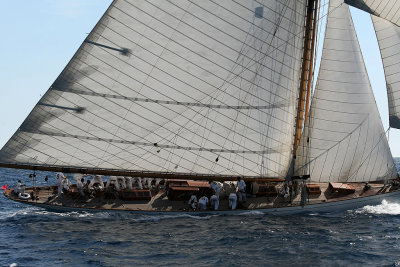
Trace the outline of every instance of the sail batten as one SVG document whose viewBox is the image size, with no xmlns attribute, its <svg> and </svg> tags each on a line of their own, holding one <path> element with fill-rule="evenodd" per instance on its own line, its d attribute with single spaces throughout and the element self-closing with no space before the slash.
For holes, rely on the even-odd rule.
<svg viewBox="0 0 400 267">
<path fill-rule="evenodd" d="M 296 157 L 295 171 L 296 175 L 310 174 L 312 182 L 356 182 L 381 180 L 395 178 L 396 174 L 394 163 L 390 151 L 370 84 L 348 5 L 343 5 L 340 0 L 332 0 L 330 2 L 320 69 L 316 87 L 312 101 L 310 117 L 306 122 L 301 142 Z"/>
<path fill-rule="evenodd" d="M 119 170 L 126 173 L 156 174 L 161 173 L 203 175 L 223 177 L 243 176 L 250 177 L 284 177 L 290 164 L 302 52 L 306 1 L 235 1 L 231 0 L 213 1 L 169 1 L 153 0 L 149 1 L 115 0 L 85 40 L 73 58 L 0 153 L 1 164 L 31 165 L 44 169 L 54 166 L 58 168 L 79 167 L 92 170 Z"/>
</svg>

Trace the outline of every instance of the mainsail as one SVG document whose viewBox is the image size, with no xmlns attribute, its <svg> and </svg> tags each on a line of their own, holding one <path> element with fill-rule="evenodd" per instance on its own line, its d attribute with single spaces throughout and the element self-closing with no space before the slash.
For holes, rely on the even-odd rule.
<svg viewBox="0 0 400 267">
<path fill-rule="evenodd" d="M 390 22 L 375 16 L 371 16 L 375 30 L 380 50 L 383 63 L 386 81 L 387 89 L 389 112 L 389 121 L 390 127 L 400 129 L 400 53 L 399 55 L 400 48 L 400 27 L 395 25 Z"/>
<path fill-rule="evenodd" d="M 170 1 L 158 0 L 139 1 L 127 0 L 115 0 L 83 43 L 72 59 L 17 131 L 0 152 L 0 162 L 24 165 L 69 167 L 156 172 L 277 177 L 284 177 L 290 165 L 303 43 L 306 0 L 297 1 L 209 0 L 205 1 L 175 0 Z"/>
<path fill-rule="evenodd" d="M 332 0 L 330 3 L 325 34 L 325 39 L 317 85 L 313 97 L 310 117 L 306 123 L 300 146 L 297 151 L 295 171 L 298 175 L 310 173 L 312 181 L 327 182 L 345 181 L 354 182 L 380 180 L 396 177 L 395 167 L 369 81 L 348 5 L 343 4 L 341 0 Z"/>
</svg>

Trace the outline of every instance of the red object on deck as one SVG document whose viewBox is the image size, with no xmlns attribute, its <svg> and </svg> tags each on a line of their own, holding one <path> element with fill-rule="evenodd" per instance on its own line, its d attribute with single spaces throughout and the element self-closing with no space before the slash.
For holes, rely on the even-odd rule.
<svg viewBox="0 0 400 267">
<path fill-rule="evenodd" d="M 6 184 L 0 188 L 3 190 L 6 190 L 8 185 Z"/>
</svg>

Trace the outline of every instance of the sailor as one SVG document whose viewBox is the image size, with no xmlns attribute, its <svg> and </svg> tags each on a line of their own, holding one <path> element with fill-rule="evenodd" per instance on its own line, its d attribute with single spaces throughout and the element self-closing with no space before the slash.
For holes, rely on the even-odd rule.
<svg viewBox="0 0 400 267">
<path fill-rule="evenodd" d="M 25 184 L 22 184 L 21 180 L 18 180 L 16 188 L 14 191 L 18 196 L 19 193 L 24 194 L 25 192 Z"/>
<path fill-rule="evenodd" d="M 219 206 L 219 197 L 215 194 L 213 195 L 212 195 L 210 199 L 210 203 L 211 207 L 214 207 L 214 210 L 218 210 Z"/>
<path fill-rule="evenodd" d="M 132 178 L 130 177 L 125 177 L 125 183 L 128 190 L 132 190 Z"/>
<path fill-rule="evenodd" d="M 65 192 L 69 192 L 71 184 L 70 181 L 69 181 L 67 176 L 64 176 L 64 178 L 62 182 L 62 190 Z"/>
<path fill-rule="evenodd" d="M 89 179 L 86 181 L 86 185 L 85 183 L 83 188 L 85 193 L 90 197 L 94 196 L 93 195 L 94 187 L 93 189 L 93 184 Z"/>
<path fill-rule="evenodd" d="M 116 176 L 110 176 L 110 178 L 109 178 L 107 183 L 105 189 L 109 188 L 110 185 L 113 185 L 115 190 L 118 191 L 120 190 L 119 183 L 118 185 L 118 180 Z"/>
<path fill-rule="evenodd" d="M 95 190 L 98 191 L 103 191 L 104 189 L 104 185 L 101 175 L 96 175 L 93 180 L 93 185 Z"/>
<path fill-rule="evenodd" d="M 235 210 L 237 205 L 237 195 L 234 193 L 230 193 L 229 198 L 229 208 L 233 210 Z"/>
<path fill-rule="evenodd" d="M 75 180 L 76 184 L 76 185 L 81 196 L 84 196 L 83 185 L 84 183 L 84 179 L 81 174 L 74 174 L 73 179 Z"/>
<path fill-rule="evenodd" d="M 220 194 L 222 187 L 220 184 L 220 183 L 213 181 L 212 183 L 211 181 L 210 188 L 212 188 L 214 190 L 215 194 L 219 199 L 220 195 Z"/>
<path fill-rule="evenodd" d="M 193 192 L 191 197 L 188 202 L 189 206 L 194 210 L 196 210 L 197 202 L 197 197 L 195 192 Z"/>
<path fill-rule="evenodd" d="M 138 189 L 141 189 L 139 190 L 143 189 L 142 179 L 140 176 L 137 181 L 138 183 Z"/>
<path fill-rule="evenodd" d="M 58 191 L 58 196 L 60 197 L 62 193 L 63 185 L 63 181 L 65 177 L 63 173 L 60 172 L 56 174 L 57 183 Z"/>
<path fill-rule="evenodd" d="M 118 182 L 120 190 L 125 190 L 126 188 L 125 178 L 123 177 L 118 177 Z"/>
<path fill-rule="evenodd" d="M 199 199 L 198 204 L 199 210 L 205 210 L 207 207 L 207 205 L 209 201 L 207 197 L 208 196 L 203 195 L 205 196 L 203 196 Z"/>
<path fill-rule="evenodd" d="M 246 195 L 245 188 L 246 190 L 246 185 L 244 181 L 241 177 L 238 177 L 238 181 L 237 183 L 239 199 L 239 203 L 246 202 Z"/>
<path fill-rule="evenodd" d="M 159 185 L 162 179 L 158 178 L 156 178 L 155 181 L 155 188 L 158 189 L 159 187 Z"/>
<path fill-rule="evenodd" d="M 288 184 L 285 183 L 283 187 L 281 188 L 280 193 L 285 199 L 289 197 L 290 196 L 290 192 Z"/>
<path fill-rule="evenodd" d="M 80 195 L 84 197 L 85 196 L 84 189 L 84 178 L 79 179 L 81 180 L 78 179 L 76 185 L 77 183 L 78 192 L 79 190 Z"/>
</svg>

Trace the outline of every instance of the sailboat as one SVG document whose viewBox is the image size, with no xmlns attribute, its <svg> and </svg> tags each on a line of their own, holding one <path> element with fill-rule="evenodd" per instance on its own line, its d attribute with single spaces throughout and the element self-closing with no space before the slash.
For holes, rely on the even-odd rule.
<svg viewBox="0 0 400 267">
<path fill-rule="evenodd" d="M 247 201 L 234 211 L 229 207 L 227 196 L 220 198 L 220 208 L 198 212 L 236 212 L 245 210 L 284 213 L 352 208 L 400 197 L 398 176 L 371 87 L 349 9 L 349 5 L 370 13 L 381 52 L 387 85 L 390 127 L 400 129 L 400 85 L 398 77 L 400 44 L 400 2 L 385 0 L 331 0 L 325 15 L 318 0 L 244 0 L 202 1 L 114 0 L 65 68 L 0 152 L 0 167 L 59 172 L 69 175 L 75 174 L 132 177 L 140 184 L 142 179 L 159 179 L 146 189 L 134 187 L 106 196 L 104 191 L 89 199 L 76 198 L 76 190 L 57 196 L 55 186 L 26 188 L 29 197 L 22 198 L 11 188 L 4 191 L 5 196 L 13 200 L 47 208 L 62 209 L 110 210 L 136 212 L 188 212 L 186 201 L 188 191 L 210 196 L 209 183 L 215 181 L 226 183 L 240 179 L 246 182 Z M 318 24 L 327 16 L 325 35 L 319 72 L 313 89 L 317 50 Z M 163 189 L 153 187 L 161 181 Z"/>
</svg>

